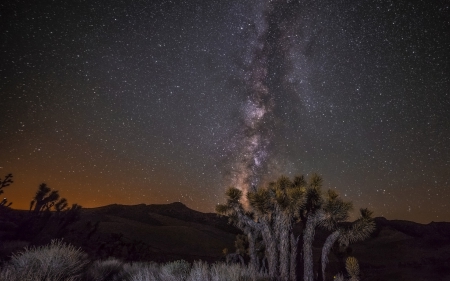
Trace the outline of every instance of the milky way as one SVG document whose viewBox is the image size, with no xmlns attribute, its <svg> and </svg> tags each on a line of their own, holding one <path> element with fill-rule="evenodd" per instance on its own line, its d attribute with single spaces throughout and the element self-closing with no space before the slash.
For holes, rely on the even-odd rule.
<svg viewBox="0 0 450 281">
<path fill-rule="evenodd" d="M 273 136 L 276 130 L 275 121 L 276 117 L 275 106 L 275 95 L 287 95 L 283 81 L 284 77 L 287 73 L 286 66 L 291 64 L 288 55 L 290 48 L 290 36 L 299 37 L 296 33 L 296 18 L 299 14 L 300 2 L 294 1 L 262 1 L 254 6 L 253 22 L 250 26 L 254 35 L 249 37 L 254 39 L 248 42 L 249 56 L 244 59 L 248 63 L 245 76 L 247 98 L 242 106 L 243 124 L 238 152 L 234 169 L 232 185 L 247 191 L 250 186 L 259 186 L 267 175 L 269 167 L 273 169 L 276 165 L 271 154 L 270 148 Z"/>
<path fill-rule="evenodd" d="M 450 219 L 448 209 L 450 181 L 450 36 L 449 4 L 444 1 L 321 1 L 214 1 L 144 1 L 100 0 L 84 2 L 7 0 L 0 3 L 0 107 L 0 178 L 12 172 L 16 181 L 3 193 L 15 207 L 26 209 L 39 184 L 45 182 L 73 203 L 91 207 L 115 203 L 125 204 L 182 202 L 197 210 L 212 212 L 216 204 L 224 201 L 224 191 L 230 184 L 245 190 L 251 185 L 260 185 L 283 174 L 292 177 L 298 174 L 321 173 L 326 188 L 335 188 L 345 199 L 353 201 L 356 207 L 369 207 L 379 216 L 425 222 Z"/>
</svg>

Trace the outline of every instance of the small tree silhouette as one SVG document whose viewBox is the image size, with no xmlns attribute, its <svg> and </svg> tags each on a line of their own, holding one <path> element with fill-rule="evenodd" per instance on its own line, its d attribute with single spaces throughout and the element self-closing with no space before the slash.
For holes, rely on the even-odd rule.
<svg viewBox="0 0 450 281">
<path fill-rule="evenodd" d="M 2 180 L 0 177 L 0 194 L 3 194 L 4 193 L 3 188 L 8 186 L 13 183 L 12 179 L 13 175 L 11 173 L 7 175 L 6 175 L 4 179 Z"/>
<path fill-rule="evenodd" d="M 51 207 L 55 205 L 56 201 L 58 200 L 60 196 L 57 190 L 53 190 L 53 191 L 44 183 L 42 183 L 39 187 L 37 192 L 31 203 L 30 207 L 30 211 L 34 205 L 34 213 L 38 213 L 41 211 L 46 210 L 50 210 Z"/>
</svg>

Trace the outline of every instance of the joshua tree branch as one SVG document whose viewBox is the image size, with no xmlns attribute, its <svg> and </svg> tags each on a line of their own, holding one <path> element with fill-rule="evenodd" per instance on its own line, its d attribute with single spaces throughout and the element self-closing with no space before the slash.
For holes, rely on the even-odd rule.
<svg viewBox="0 0 450 281">
<path fill-rule="evenodd" d="M 325 272 L 328 261 L 328 256 L 330 252 L 332 247 L 340 235 L 340 230 L 337 230 L 335 231 L 327 237 L 327 238 L 322 249 L 321 263 L 322 265 L 322 280 L 325 281 Z"/>
<path fill-rule="evenodd" d="M 4 179 L 2 181 L 0 178 L 0 194 L 4 193 L 3 188 L 8 186 L 13 183 L 12 179 L 13 175 L 11 173 L 7 175 L 6 175 Z"/>
</svg>

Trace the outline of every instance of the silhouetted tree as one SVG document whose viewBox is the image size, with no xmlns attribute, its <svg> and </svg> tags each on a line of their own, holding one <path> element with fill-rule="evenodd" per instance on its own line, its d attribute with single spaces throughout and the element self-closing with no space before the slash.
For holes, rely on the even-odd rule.
<svg viewBox="0 0 450 281">
<path fill-rule="evenodd" d="M 4 179 L 2 180 L 0 177 L 0 194 L 3 194 L 4 193 L 3 188 L 8 186 L 14 182 L 12 180 L 13 176 L 10 172 L 10 174 L 6 175 Z"/>
<path fill-rule="evenodd" d="M 31 207 L 35 206 L 34 207 L 34 211 L 35 213 L 39 213 L 40 211 L 49 210 L 55 203 L 59 198 L 60 196 L 58 192 L 59 191 L 53 190 L 53 191 L 44 183 L 42 183 L 39 187 L 34 198 L 33 199 L 34 203 L 31 203 Z"/>
</svg>

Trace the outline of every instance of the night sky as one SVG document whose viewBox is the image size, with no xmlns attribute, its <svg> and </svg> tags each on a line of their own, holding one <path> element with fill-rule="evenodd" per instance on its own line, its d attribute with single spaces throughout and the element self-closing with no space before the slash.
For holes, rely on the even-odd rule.
<svg viewBox="0 0 450 281">
<path fill-rule="evenodd" d="M 39 184 L 44 182 L 72 202 L 90 208 L 114 203 L 127 204 L 184 202 L 189 208 L 212 213 L 216 204 L 224 201 L 224 191 L 231 184 L 245 190 L 250 184 L 259 185 L 283 175 L 291 176 L 316 172 L 324 176 L 324 188 L 336 188 L 343 197 L 354 202 L 356 208 L 369 207 L 378 216 L 422 222 L 450 221 L 450 1 L 324 0 L 319 1 L 245 0 L 122 1 L 118 0 L 70 1 L 49 1 L 7 0 L 0 3 L 0 177 L 13 172 L 15 182 L 3 194 L 16 208 L 27 209 Z"/>
</svg>

